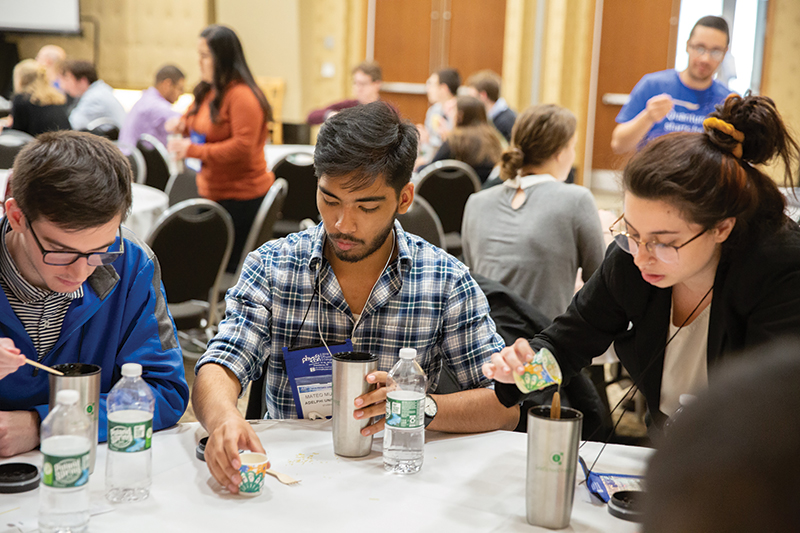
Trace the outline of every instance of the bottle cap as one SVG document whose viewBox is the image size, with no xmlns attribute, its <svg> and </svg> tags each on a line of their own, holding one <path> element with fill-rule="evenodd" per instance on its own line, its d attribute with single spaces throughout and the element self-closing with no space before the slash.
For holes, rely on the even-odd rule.
<svg viewBox="0 0 800 533">
<path fill-rule="evenodd" d="M 416 349 L 410 348 L 404 348 L 400 350 L 399 355 L 401 359 L 413 359 L 415 358 L 417 354 Z"/>
<path fill-rule="evenodd" d="M 79 393 L 77 390 L 69 389 L 64 389 L 58 391 L 56 395 L 56 403 L 59 404 L 71 405 L 77 403 L 79 399 Z"/>
<path fill-rule="evenodd" d="M 0 466 L 0 494 L 5 493 L 19 493 L 34 490 L 39 486 L 40 477 L 38 468 L 34 465 L 26 463 L 6 463 Z"/>
<path fill-rule="evenodd" d="M 127 363 L 123 365 L 121 370 L 122 372 L 122 376 L 127 377 L 137 377 L 141 376 L 142 372 L 142 366 L 137 363 Z"/>
<path fill-rule="evenodd" d="M 682 407 L 684 407 L 688 406 L 694 402 L 697 398 L 695 395 L 689 394 L 681 394 L 679 397 L 679 402 Z"/>
</svg>

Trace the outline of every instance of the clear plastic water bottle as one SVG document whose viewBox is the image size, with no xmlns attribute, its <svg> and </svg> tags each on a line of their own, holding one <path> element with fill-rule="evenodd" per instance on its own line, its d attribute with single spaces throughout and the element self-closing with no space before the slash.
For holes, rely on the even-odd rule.
<svg viewBox="0 0 800 533">
<path fill-rule="evenodd" d="M 113 502 L 139 501 L 148 497 L 152 481 L 152 452 L 151 448 L 153 415 L 155 406 L 155 400 L 149 385 L 141 378 L 142 366 L 133 362 L 122 365 L 122 378 L 112 389 L 107 398 L 108 438 L 108 449 L 106 467 L 106 498 Z"/>
<path fill-rule="evenodd" d="M 79 394 L 76 390 L 63 389 L 56 393 L 56 407 L 50 412 L 41 425 L 40 448 L 43 455 L 43 462 L 40 488 L 39 529 L 42 533 L 72 533 L 83 532 L 87 530 L 89 519 L 89 492 L 88 485 L 91 442 L 93 437 L 91 418 L 78 406 Z"/>
<path fill-rule="evenodd" d="M 400 359 L 390 371 L 387 378 L 386 423 L 385 427 L 383 456 L 385 471 L 401 474 L 412 474 L 418 472 L 422 466 L 424 454 L 424 411 L 426 392 L 426 375 L 415 359 L 417 350 L 408 348 L 400 349 Z"/>
</svg>

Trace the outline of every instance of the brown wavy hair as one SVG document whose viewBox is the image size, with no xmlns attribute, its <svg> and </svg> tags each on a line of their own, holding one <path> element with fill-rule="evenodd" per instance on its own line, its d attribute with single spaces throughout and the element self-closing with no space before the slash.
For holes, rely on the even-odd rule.
<svg viewBox="0 0 800 533">
<path fill-rule="evenodd" d="M 725 121 L 744 135 L 741 159 L 732 154 L 738 143 L 732 136 L 710 127 L 704 133 L 682 132 L 669 134 L 653 140 L 630 160 L 623 173 L 624 189 L 641 198 L 666 201 L 681 210 L 684 218 L 709 230 L 725 219 L 732 217 L 736 219 L 734 229 L 725 246 L 735 246 L 745 236 L 753 238 L 765 232 L 774 232 L 789 220 L 784 214 L 785 199 L 773 180 L 756 167 L 779 157 L 785 167 L 784 182 L 787 187 L 792 187 L 800 149 L 786 127 L 773 101 L 769 97 L 748 95 L 744 97 L 732 94 L 709 115 Z"/>
<path fill-rule="evenodd" d="M 22 61 L 15 66 L 13 71 L 14 89 L 16 93 L 29 95 L 31 103 L 42 106 L 55 105 L 62 105 L 66 103 L 66 97 L 59 91 L 52 87 L 48 81 L 45 67 L 30 58 Z"/>
<path fill-rule="evenodd" d="M 489 162 L 493 165 L 499 161 L 502 151 L 502 146 L 495 130 L 487 121 L 485 106 L 479 99 L 471 96 L 457 96 L 457 116 L 455 128 L 449 133 L 447 140 L 453 158 L 475 167 Z"/>
<path fill-rule="evenodd" d="M 526 166 L 537 166 L 544 163 L 564 149 L 575 134 L 577 121 L 573 113 L 569 110 L 553 104 L 545 104 L 528 107 L 517 119 L 512 130 L 510 147 L 502 154 L 502 162 L 500 176 L 504 181 L 517 176 L 520 170 Z"/>
</svg>

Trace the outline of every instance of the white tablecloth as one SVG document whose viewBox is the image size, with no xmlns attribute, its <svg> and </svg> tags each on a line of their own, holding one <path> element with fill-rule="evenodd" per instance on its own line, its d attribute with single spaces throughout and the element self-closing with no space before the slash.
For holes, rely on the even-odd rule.
<svg viewBox="0 0 800 533">
<path fill-rule="evenodd" d="M 140 239 L 144 240 L 160 215 L 169 208 L 169 198 L 166 193 L 155 188 L 140 184 L 132 183 L 132 207 L 129 215 L 124 224 L 137 235 Z"/>
<path fill-rule="evenodd" d="M 315 145 L 279 145 L 265 144 L 265 155 L 268 169 L 271 170 L 277 161 L 286 155 L 299 152 L 309 154 L 313 156 Z"/>
<path fill-rule="evenodd" d="M 526 434 L 501 431 L 483 434 L 457 436 L 431 432 L 427 435 L 422 472 L 411 476 L 394 476 L 383 471 L 380 438 L 374 441 L 372 454 L 362 459 L 347 459 L 333 455 L 330 421 L 258 421 L 254 426 L 270 457 L 273 469 L 303 481 L 296 486 L 285 486 L 268 476 L 263 493 L 255 498 L 235 496 L 223 491 L 209 474 L 205 464 L 195 458 L 195 444 L 204 433 L 198 424 L 184 424 L 153 436 L 153 486 L 149 499 L 131 504 L 113 504 L 114 511 L 91 517 L 90 531 L 140 532 L 181 531 L 368 531 L 489 532 L 543 532 L 547 530 L 527 525 L 525 514 Z M 637 531 L 637 525 L 612 517 L 605 506 L 589 503 L 586 485 L 578 484 L 570 527 L 562 531 L 626 533 Z M 595 470 L 619 473 L 642 473 L 652 450 L 609 444 Z M 35 524 L 39 490 L 0 497 L 0 533 L 18 530 L 5 525 L 22 521 Z M 103 503 L 106 445 L 97 449 L 97 463 L 90 481 L 92 503 Z M 589 442 L 580 453 L 590 465 L 601 445 Z M 31 452 L 12 459 L 41 465 L 40 452 Z"/>
</svg>

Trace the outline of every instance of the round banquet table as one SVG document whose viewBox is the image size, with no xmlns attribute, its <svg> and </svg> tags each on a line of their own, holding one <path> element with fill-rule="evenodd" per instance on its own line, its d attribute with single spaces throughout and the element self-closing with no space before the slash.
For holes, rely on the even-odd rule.
<svg viewBox="0 0 800 533">
<path fill-rule="evenodd" d="M 127 218 L 123 224 L 135 233 L 140 239 L 145 240 L 148 234 L 161 214 L 167 210 L 169 206 L 169 197 L 163 191 L 142 184 L 132 183 L 132 204 L 131 211 Z"/>
</svg>

